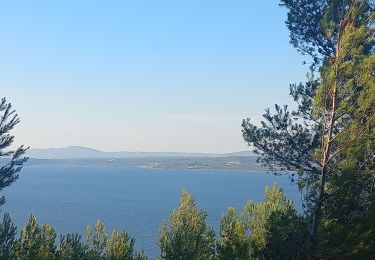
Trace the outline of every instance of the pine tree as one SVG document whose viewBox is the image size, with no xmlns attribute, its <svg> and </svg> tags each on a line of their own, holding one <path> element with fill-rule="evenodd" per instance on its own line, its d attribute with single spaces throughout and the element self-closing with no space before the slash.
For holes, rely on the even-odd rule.
<svg viewBox="0 0 375 260">
<path fill-rule="evenodd" d="M 26 162 L 27 158 L 23 156 L 27 148 L 21 146 L 14 150 L 8 148 L 13 144 L 14 140 L 14 136 L 10 134 L 11 130 L 21 121 L 13 108 L 11 104 L 7 102 L 4 97 L 0 102 L 0 162 L 4 165 L 0 167 L 0 191 L 11 184 L 18 179 L 18 175 L 24 163 Z M 0 205 L 5 204 L 5 199 L 3 195 L 0 199 Z"/>
<path fill-rule="evenodd" d="M 102 259 L 105 255 L 105 250 L 108 237 L 108 234 L 106 233 L 105 224 L 98 220 L 97 221 L 95 225 L 93 229 L 92 227 L 88 225 L 86 229 L 86 243 L 89 249 L 88 252 L 88 259 Z"/>
<path fill-rule="evenodd" d="M 267 223 L 271 215 L 276 212 L 288 212 L 294 209 L 293 203 L 287 199 L 283 193 L 282 189 L 275 185 L 273 185 L 272 188 L 267 187 L 266 186 L 264 196 L 265 201 L 256 203 L 250 200 L 245 206 L 244 211 L 244 215 L 245 223 L 248 229 L 251 234 L 250 238 L 251 246 L 251 255 L 254 257 L 260 257 L 263 255 L 263 251 L 267 245 Z"/>
<path fill-rule="evenodd" d="M 287 260 L 292 259 L 306 259 L 308 256 L 308 245 L 306 242 L 308 238 L 308 233 L 306 219 L 302 216 L 298 215 L 294 208 L 290 208 L 285 211 L 278 210 L 271 213 L 267 220 L 265 227 L 266 235 L 265 239 L 266 243 L 261 252 L 264 259 L 283 259 Z"/>
<path fill-rule="evenodd" d="M 159 242 L 161 253 L 160 259 L 176 260 L 207 259 L 212 259 L 214 256 L 214 233 L 211 227 L 208 226 L 205 221 L 207 216 L 207 212 L 197 209 L 194 198 L 187 191 L 183 191 L 180 200 L 179 207 L 173 211 L 169 219 L 161 226 Z"/>
<path fill-rule="evenodd" d="M 17 230 L 16 226 L 13 223 L 8 213 L 4 214 L 4 215 L 2 223 L 0 223 L 0 259 L 11 259 L 13 256 L 14 243 L 16 238 Z"/>
<path fill-rule="evenodd" d="M 40 260 L 44 259 L 46 260 L 54 258 L 56 250 L 55 240 L 56 234 L 53 228 L 47 224 L 39 225 L 35 217 L 34 216 L 30 216 L 28 223 L 21 231 L 20 238 L 15 242 L 14 249 L 14 254 L 17 259 L 31 259 Z"/>
<path fill-rule="evenodd" d="M 82 241 L 82 236 L 77 234 L 68 234 L 60 237 L 60 243 L 57 249 L 56 255 L 56 259 L 67 260 L 84 259 L 86 256 L 88 248 L 86 244 Z"/>
<path fill-rule="evenodd" d="M 135 239 L 130 237 L 126 231 L 119 233 L 115 228 L 110 235 L 107 232 L 104 223 L 98 220 L 93 228 L 87 225 L 86 234 L 86 244 L 84 245 L 85 251 L 85 259 L 112 259 L 135 260 L 145 260 L 148 258 L 141 252 L 135 252 L 134 248 L 135 244 Z M 81 245 L 77 249 L 84 249 Z"/>
<path fill-rule="evenodd" d="M 236 210 L 233 208 L 229 208 L 227 214 L 222 216 L 220 226 L 220 237 L 216 244 L 217 258 L 225 260 L 226 259 L 240 260 L 249 258 L 250 254 L 250 246 L 249 239 L 247 233 L 246 225 L 242 217 L 243 216 L 238 216 Z"/>
<path fill-rule="evenodd" d="M 253 125 L 249 119 L 243 121 L 243 135 L 246 141 L 257 149 L 261 156 L 259 161 L 278 171 L 287 170 L 298 174 L 297 178 L 300 189 L 304 195 L 305 209 L 309 219 L 309 228 L 311 244 L 309 257 L 313 257 L 317 243 L 316 239 L 322 218 L 335 216 L 342 223 L 349 223 L 351 218 L 365 213 L 370 205 L 370 197 L 374 189 L 373 174 L 375 162 L 375 84 L 374 73 L 375 67 L 374 44 L 374 2 L 365 0 L 320 0 L 316 1 L 302 0 L 282 0 L 282 5 L 288 9 L 287 25 L 291 34 L 291 42 L 301 53 L 312 57 L 311 73 L 307 83 L 291 85 L 291 95 L 298 104 L 298 110 L 290 112 L 287 107 L 276 106 L 276 113 L 272 115 L 269 109 L 264 116 L 265 120 L 260 127 Z M 344 209 L 337 208 L 340 204 Z"/>
<path fill-rule="evenodd" d="M 135 240 L 128 235 L 127 232 L 124 231 L 120 233 L 116 230 L 114 230 L 108 238 L 106 244 L 106 259 L 110 260 L 121 259 L 132 259 L 134 252 L 134 250 Z"/>
<path fill-rule="evenodd" d="M 268 187 L 265 188 L 264 201 L 258 202 L 248 201 L 241 215 L 237 215 L 235 208 L 229 208 L 228 213 L 222 216 L 220 231 L 220 237 L 216 244 L 217 259 L 304 259 L 307 255 L 307 250 L 306 237 L 308 239 L 307 224 L 304 218 L 297 214 L 292 201 L 288 200 L 284 194 L 281 188 L 274 184 L 272 188 Z"/>
</svg>

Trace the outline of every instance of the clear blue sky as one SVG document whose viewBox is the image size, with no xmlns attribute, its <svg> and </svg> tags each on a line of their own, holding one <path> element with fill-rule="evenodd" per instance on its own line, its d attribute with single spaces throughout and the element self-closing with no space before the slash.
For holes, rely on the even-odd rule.
<svg viewBox="0 0 375 260">
<path fill-rule="evenodd" d="M 307 67 L 302 65 L 303 58 L 289 43 L 289 34 L 285 25 L 286 10 L 278 6 L 278 1 L 233 0 L 229 1 L 207 0 L 193 0 L 81 1 L 40 1 L 1 1 L 0 6 L 0 96 L 4 96 L 13 103 L 22 120 L 14 132 L 18 144 L 23 144 L 35 147 L 60 147 L 72 145 L 88 146 L 108 151 L 122 150 L 208 152 L 228 152 L 248 149 L 241 137 L 241 120 L 247 116 L 258 122 L 266 107 L 290 102 L 288 95 L 288 84 L 304 80 Z"/>
</svg>

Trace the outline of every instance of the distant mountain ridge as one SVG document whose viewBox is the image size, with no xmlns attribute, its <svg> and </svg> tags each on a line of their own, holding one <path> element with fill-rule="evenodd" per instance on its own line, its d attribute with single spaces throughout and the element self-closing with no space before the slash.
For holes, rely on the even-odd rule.
<svg viewBox="0 0 375 260">
<path fill-rule="evenodd" d="M 31 158 L 38 159 L 72 159 L 95 158 L 136 158 L 159 157 L 227 157 L 236 156 L 241 157 L 254 156 L 255 154 L 250 151 L 245 151 L 230 153 L 223 154 L 207 153 L 194 153 L 172 152 L 130 152 L 126 151 L 114 152 L 106 152 L 91 148 L 87 147 L 75 146 L 71 146 L 63 148 L 39 148 L 31 149 L 27 152 L 27 156 Z"/>
</svg>

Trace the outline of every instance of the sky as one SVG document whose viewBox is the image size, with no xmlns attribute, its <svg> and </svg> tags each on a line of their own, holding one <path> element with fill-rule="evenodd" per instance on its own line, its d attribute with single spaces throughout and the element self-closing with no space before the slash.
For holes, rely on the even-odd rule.
<svg viewBox="0 0 375 260">
<path fill-rule="evenodd" d="M 0 95 L 12 103 L 21 120 L 12 133 L 16 136 L 16 145 L 24 144 L 33 148 L 62 147 L 73 145 L 86 146 L 106 151 L 165 151 L 225 153 L 249 149 L 242 139 L 241 128 L 242 119 L 249 117 L 256 123 L 260 121 L 265 108 L 278 104 L 292 104 L 289 95 L 289 84 L 304 81 L 308 68 L 302 65 L 304 58 L 289 44 L 289 33 L 285 24 L 286 10 L 278 6 L 279 1 L 225 0 L 173 0 L 101 1 L 93 0 L 19 1 L 0 1 Z"/>
</svg>

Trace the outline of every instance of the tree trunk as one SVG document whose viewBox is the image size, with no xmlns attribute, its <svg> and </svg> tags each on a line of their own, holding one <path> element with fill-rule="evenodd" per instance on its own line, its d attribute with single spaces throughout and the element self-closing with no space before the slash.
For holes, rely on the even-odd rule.
<svg viewBox="0 0 375 260">
<path fill-rule="evenodd" d="M 323 121 L 322 149 L 323 153 L 321 174 L 319 181 L 319 188 L 317 194 L 316 203 L 313 215 L 310 231 L 310 246 L 311 246 L 309 254 L 312 260 L 316 252 L 317 242 L 316 238 L 319 228 L 322 216 L 322 210 L 323 202 L 325 195 L 325 189 L 327 177 L 330 171 L 329 166 L 331 151 L 333 135 L 333 130 L 335 126 L 336 121 L 337 99 L 338 84 L 337 83 L 338 70 L 338 66 L 340 51 L 340 45 L 341 27 L 338 33 L 338 38 L 336 48 L 334 68 L 334 74 L 332 94 L 327 86 L 327 93 L 331 96 L 327 98 L 332 102 L 329 104 L 325 103 L 325 111 L 330 110 L 329 115 L 329 121 L 327 126 L 325 115 Z"/>
</svg>

